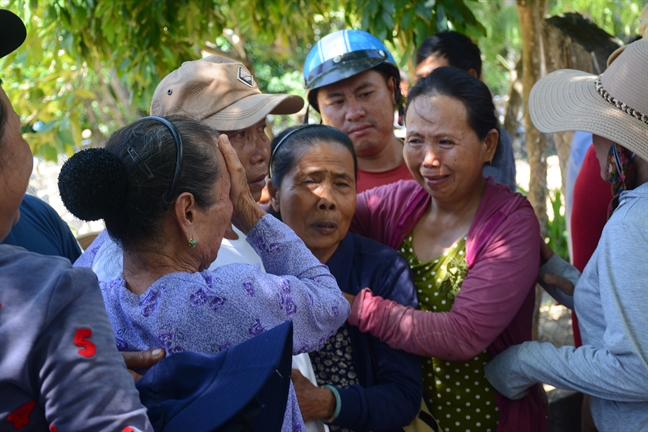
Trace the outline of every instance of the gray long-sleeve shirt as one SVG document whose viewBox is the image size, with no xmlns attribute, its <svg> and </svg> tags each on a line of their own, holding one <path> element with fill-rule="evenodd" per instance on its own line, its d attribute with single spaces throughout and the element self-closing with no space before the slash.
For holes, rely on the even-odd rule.
<svg viewBox="0 0 648 432">
<path fill-rule="evenodd" d="M 89 269 L 73 269 L 67 259 L 39 255 L 14 246 L 0 245 L 0 431 L 92 431 L 153 430 L 133 382 L 115 345 L 115 341 L 95 275 Z"/>
<path fill-rule="evenodd" d="M 574 304 L 583 341 L 583 347 L 555 347 L 549 343 L 528 342 L 511 348 L 498 356 L 486 366 L 486 377 L 505 396 L 515 399 L 523 395 L 525 389 L 536 382 L 544 382 L 560 388 L 575 390 L 591 395 L 590 404 L 594 420 L 599 430 L 648 431 L 648 182 L 633 190 L 622 193 L 619 206 L 606 225 L 597 248 L 585 269 L 575 289 Z"/>
</svg>

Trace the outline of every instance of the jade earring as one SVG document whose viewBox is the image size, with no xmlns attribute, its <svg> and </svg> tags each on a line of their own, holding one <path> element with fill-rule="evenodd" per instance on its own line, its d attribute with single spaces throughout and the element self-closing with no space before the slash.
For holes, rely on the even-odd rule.
<svg viewBox="0 0 648 432">
<path fill-rule="evenodd" d="M 189 241 L 188 243 L 191 248 L 195 248 L 197 246 L 197 242 L 195 238 L 192 237 Z"/>
</svg>

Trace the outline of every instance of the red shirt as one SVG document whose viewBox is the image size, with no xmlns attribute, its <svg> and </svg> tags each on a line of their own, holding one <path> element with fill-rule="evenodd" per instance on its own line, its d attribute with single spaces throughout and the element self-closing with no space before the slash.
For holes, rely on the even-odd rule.
<svg viewBox="0 0 648 432">
<path fill-rule="evenodd" d="M 413 179 L 412 175 L 404 161 L 395 168 L 386 171 L 378 172 L 373 172 L 361 170 L 358 170 L 356 189 L 358 194 L 366 190 L 368 190 L 378 186 L 389 184 L 402 180 L 409 180 Z"/>
<path fill-rule="evenodd" d="M 574 186 L 573 199 L 573 206 L 571 218 L 571 230 L 573 253 L 573 264 L 581 273 L 597 247 L 604 226 L 607 221 L 607 208 L 612 199 L 611 184 L 602 179 L 600 173 L 600 165 L 592 144 L 588 149 Z M 582 345 L 580 334 L 577 323 L 576 315 L 572 313 L 573 319 L 574 338 L 577 347 Z"/>
</svg>

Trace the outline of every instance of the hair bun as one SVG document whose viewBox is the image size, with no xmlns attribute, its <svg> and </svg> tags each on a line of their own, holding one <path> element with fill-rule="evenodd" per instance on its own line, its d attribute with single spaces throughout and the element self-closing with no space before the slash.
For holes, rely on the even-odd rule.
<svg viewBox="0 0 648 432">
<path fill-rule="evenodd" d="M 119 212 L 123 205 L 128 188 L 128 182 L 126 170 L 117 156 L 103 148 L 92 148 L 75 153 L 63 166 L 58 178 L 58 185 L 62 201 L 66 207 L 73 215 L 82 220 L 89 221 L 104 219 Z"/>
</svg>

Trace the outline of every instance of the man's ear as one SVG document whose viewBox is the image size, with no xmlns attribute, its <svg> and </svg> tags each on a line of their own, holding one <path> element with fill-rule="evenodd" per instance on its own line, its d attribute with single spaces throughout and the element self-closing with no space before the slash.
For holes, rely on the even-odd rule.
<svg viewBox="0 0 648 432">
<path fill-rule="evenodd" d="M 274 211 L 279 214 L 280 212 L 280 192 L 274 186 L 271 179 L 267 183 L 268 192 L 270 197 L 270 203 Z"/>
<path fill-rule="evenodd" d="M 387 86 L 390 93 L 390 96 L 392 100 L 392 106 L 396 106 L 395 84 L 395 80 L 393 76 L 390 76 L 387 81 Z"/>
<path fill-rule="evenodd" d="M 477 71 L 473 68 L 471 68 L 467 70 L 468 73 L 474 77 L 478 79 L 480 79 L 480 78 L 477 73 Z"/>
<path fill-rule="evenodd" d="M 192 193 L 184 192 L 178 196 L 173 208 L 175 217 L 180 228 L 188 240 L 193 237 L 194 227 L 196 220 L 198 206 Z"/>
</svg>

